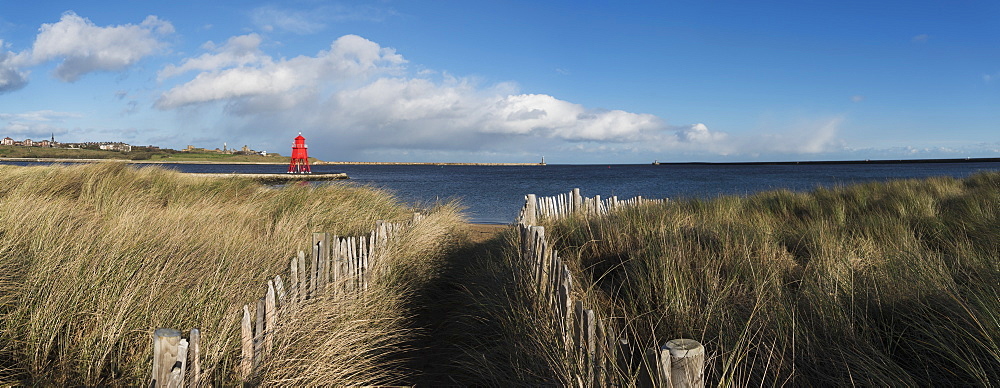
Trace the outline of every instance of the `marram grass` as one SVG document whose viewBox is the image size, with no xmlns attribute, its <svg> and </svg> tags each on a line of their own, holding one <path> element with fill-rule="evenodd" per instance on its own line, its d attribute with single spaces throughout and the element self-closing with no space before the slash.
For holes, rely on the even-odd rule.
<svg viewBox="0 0 1000 388">
<path fill-rule="evenodd" d="M 953 385 L 986 387 L 1000 380 L 1000 173 L 979 173 L 964 179 L 938 178 L 871 183 L 805 192 L 773 191 L 742 198 L 691 199 L 625 209 L 600 218 L 572 218 L 550 225 L 548 234 L 576 269 L 586 274 L 584 288 L 606 303 L 605 309 L 625 319 L 633 343 L 660 344 L 672 338 L 693 338 L 702 342 L 708 351 L 707 376 L 710 385 L 733 386 L 762 385 L 829 386 Z"/>
<path fill-rule="evenodd" d="M 408 219 L 411 212 L 386 192 L 350 185 L 266 187 L 247 180 L 196 177 L 157 168 L 133 168 L 122 164 L 33 167 L 0 166 L 0 385 L 145 386 L 151 361 L 151 332 L 158 327 L 202 329 L 202 362 L 209 385 L 235 385 L 239 360 L 239 325 L 242 305 L 261 296 L 267 279 L 286 272 L 289 257 L 308 246 L 311 232 L 324 231 L 341 236 L 367 234 L 377 220 L 400 221 Z M 270 365 L 261 374 L 273 384 L 283 382 L 283 370 L 311 371 L 314 384 L 393 381 L 391 369 L 377 368 L 386 353 L 403 340 L 406 332 L 396 332 L 407 313 L 394 308 L 409 291 L 398 282 L 383 281 L 373 284 L 373 295 L 390 295 L 394 297 L 364 300 L 364 306 L 350 301 L 320 301 L 295 317 L 304 323 L 314 322 L 335 303 L 337 311 L 348 311 L 353 320 L 340 325 L 344 319 L 313 327 L 317 332 L 293 340 L 278 338 L 280 344 L 295 344 L 299 349 L 284 347 L 281 354 L 294 359 L 280 366 Z M 462 221 L 453 206 L 447 206 L 432 219 L 434 232 L 421 235 L 424 245 L 392 246 L 399 266 L 409 265 L 415 274 L 434 271 L 432 264 L 420 265 L 445 240 L 445 231 Z M 325 352 L 340 352 L 340 357 L 368 360 L 344 365 L 338 370 L 301 366 L 318 364 L 327 353 L 305 351 L 346 336 L 355 339 L 349 346 L 328 348 Z M 417 238 L 405 234 L 398 241 Z"/>
</svg>

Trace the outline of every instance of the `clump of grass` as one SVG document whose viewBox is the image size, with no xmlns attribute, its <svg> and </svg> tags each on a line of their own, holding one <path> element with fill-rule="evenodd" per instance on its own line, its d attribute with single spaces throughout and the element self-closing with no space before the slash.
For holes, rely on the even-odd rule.
<svg viewBox="0 0 1000 388">
<path fill-rule="evenodd" d="M 0 166 L 0 383 L 36 385 L 143 385 L 148 376 L 152 330 L 158 327 L 201 328 L 203 335 L 203 364 L 209 385 L 233 385 L 239 361 L 239 330 L 240 306 L 258 297 L 265 280 L 283 271 L 295 250 L 308 247 L 311 231 L 325 231 L 339 235 L 356 235 L 370 232 L 376 220 L 403 221 L 411 213 L 386 192 L 350 185 L 267 187 L 242 179 L 220 179 L 197 177 L 157 168 L 132 168 L 119 163 L 93 165 L 34 167 Z M 385 313 L 396 301 L 380 304 L 366 299 L 366 308 L 355 305 L 342 308 L 356 318 L 368 313 L 368 334 L 395 328 L 406 312 Z M 329 330 L 297 339 L 313 346 L 345 334 L 338 330 L 358 329 L 356 321 L 343 326 L 324 326 Z M 313 315 L 304 314 L 301 319 L 312 323 L 330 307 L 318 304 Z M 389 337 L 362 351 L 377 351 L 396 339 Z M 439 216 L 441 224 L 459 222 L 457 214 Z M 421 259 L 420 250 L 405 251 L 414 260 Z M 304 353 L 303 358 L 323 356 L 316 353 Z M 379 338 L 375 333 L 360 338 Z"/>
<path fill-rule="evenodd" d="M 586 276 L 585 288 L 600 290 L 613 314 L 626 318 L 635 343 L 684 337 L 700 339 L 709 351 L 708 378 L 719 385 L 737 386 L 765 384 L 824 385 L 988 385 L 1000 379 L 1000 260 L 1000 173 L 981 173 L 965 179 L 939 178 L 872 183 L 807 192 L 773 191 L 742 198 L 693 199 L 626 209 L 598 219 L 572 218 L 552 224 L 550 235 Z"/>
</svg>

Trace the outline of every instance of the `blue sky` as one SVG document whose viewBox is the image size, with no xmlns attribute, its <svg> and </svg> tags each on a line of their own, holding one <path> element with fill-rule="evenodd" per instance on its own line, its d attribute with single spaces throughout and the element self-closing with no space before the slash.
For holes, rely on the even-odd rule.
<svg viewBox="0 0 1000 388">
<path fill-rule="evenodd" d="M 544 156 L 549 163 L 648 163 L 652 161 L 742 161 L 1000 157 L 1000 3 L 993 1 L 780 1 L 534 2 L 404 1 L 168 2 L 33 2 L 0 0 L 0 136 L 40 139 L 54 134 L 59 141 L 119 141 L 176 148 L 238 146 L 289 154 L 292 139 L 300 131 L 307 137 L 312 157 L 344 161 L 534 162 Z"/>
</svg>

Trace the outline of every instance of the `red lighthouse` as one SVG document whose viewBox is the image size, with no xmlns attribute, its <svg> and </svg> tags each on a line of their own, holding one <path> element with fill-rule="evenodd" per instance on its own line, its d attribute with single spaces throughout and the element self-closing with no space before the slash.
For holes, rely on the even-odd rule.
<svg viewBox="0 0 1000 388">
<path fill-rule="evenodd" d="M 300 133 L 294 140 L 292 151 L 291 161 L 288 169 L 288 173 L 311 173 L 307 152 L 307 146 L 305 143 L 305 139 Z"/>
</svg>

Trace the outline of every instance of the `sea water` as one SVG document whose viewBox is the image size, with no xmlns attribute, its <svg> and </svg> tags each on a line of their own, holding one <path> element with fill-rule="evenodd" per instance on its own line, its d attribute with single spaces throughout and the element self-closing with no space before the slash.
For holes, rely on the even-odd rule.
<svg viewBox="0 0 1000 388">
<path fill-rule="evenodd" d="M 614 196 L 624 199 L 640 195 L 646 198 L 710 198 L 722 195 L 749 195 L 766 190 L 785 189 L 800 191 L 871 181 L 938 176 L 964 177 L 977 172 L 1000 170 L 1000 162 L 970 162 L 965 163 L 750 165 L 547 165 L 543 166 L 383 165 L 319 165 L 311 167 L 314 173 L 346 172 L 351 179 L 328 184 L 361 184 L 386 189 L 407 203 L 419 207 L 429 207 L 436 203 L 457 200 L 466 207 L 471 222 L 501 224 L 512 223 L 524 202 L 524 195 L 550 196 L 580 188 L 583 196 L 599 195 L 603 198 Z M 161 167 L 196 173 L 283 173 L 287 167 L 275 165 L 165 164 Z"/>
</svg>

